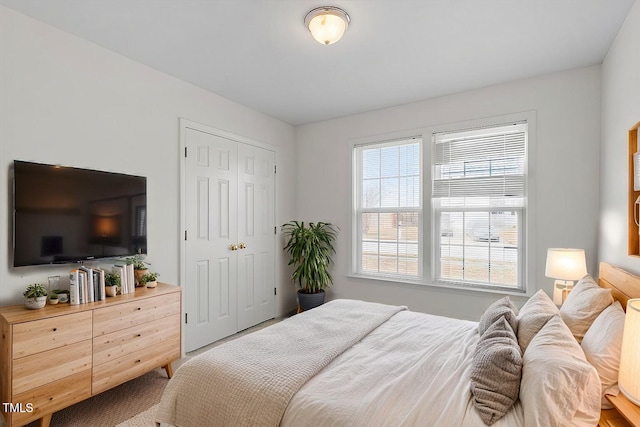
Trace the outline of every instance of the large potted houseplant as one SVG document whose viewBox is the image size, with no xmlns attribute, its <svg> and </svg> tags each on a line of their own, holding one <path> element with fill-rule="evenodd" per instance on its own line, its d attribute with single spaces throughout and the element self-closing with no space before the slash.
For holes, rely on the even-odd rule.
<svg viewBox="0 0 640 427">
<path fill-rule="evenodd" d="M 308 310 L 324 303 L 325 297 L 325 289 L 332 285 L 332 277 L 330 271 L 330 267 L 332 263 L 332 255 L 336 253 L 333 244 L 337 236 L 338 228 L 330 223 L 323 222 L 311 223 L 291 221 L 282 226 L 282 230 L 287 242 L 284 248 L 290 255 L 289 265 L 293 266 L 292 278 L 299 286 L 298 295 L 299 311 Z"/>
</svg>

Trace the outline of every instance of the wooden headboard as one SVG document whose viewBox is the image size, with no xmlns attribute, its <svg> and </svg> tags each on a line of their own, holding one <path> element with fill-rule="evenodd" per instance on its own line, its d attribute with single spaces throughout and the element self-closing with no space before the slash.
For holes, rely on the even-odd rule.
<svg viewBox="0 0 640 427">
<path fill-rule="evenodd" d="M 619 300 L 625 310 L 626 308 L 627 301 L 632 298 L 640 298 L 640 277 L 601 261 L 599 268 L 599 275 L 598 282 L 601 287 L 610 288 L 614 299 Z"/>
</svg>

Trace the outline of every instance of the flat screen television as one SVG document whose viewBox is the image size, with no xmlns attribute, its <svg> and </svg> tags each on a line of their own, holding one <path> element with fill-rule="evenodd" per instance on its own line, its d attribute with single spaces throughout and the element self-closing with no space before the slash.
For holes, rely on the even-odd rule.
<svg viewBox="0 0 640 427">
<path fill-rule="evenodd" d="M 126 256 L 147 253 L 147 229 L 146 178 L 132 175 L 20 161 L 16 160 L 13 167 L 14 176 L 13 207 L 13 267 L 49 264 L 71 263 L 94 259 Z"/>
</svg>

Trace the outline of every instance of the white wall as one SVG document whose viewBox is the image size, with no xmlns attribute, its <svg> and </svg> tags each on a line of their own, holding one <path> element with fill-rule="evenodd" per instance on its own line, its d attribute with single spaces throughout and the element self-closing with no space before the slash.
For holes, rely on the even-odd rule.
<svg viewBox="0 0 640 427">
<path fill-rule="evenodd" d="M 600 66 L 554 74 L 296 128 L 134 62 L 0 6 L 0 199 L 5 207 L 0 212 L 0 305 L 19 302 L 21 293 L 27 284 L 44 280 L 50 275 L 67 275 L 68 267 L 10 268 L 9 259 L 11 236 L 9 225 L 10 186 L 9 169 L 13 159 L 55 163 L 148 176 L 149 204 L 149 259 L 167 283 L 179 283 L 179 164 L 178 117 L 182 117 L 279 147 L 277 224 L 294 219 L 334 221 L 342 230 L 337 246 L 335 282 L 329 297 L 345 297 L 404 304 L 416 310 L 476 320 L 495 295 L 380 282 L 348 278 L 350 158 L 349 141 L 353 139 L 525 111 L 537 111 L 536 182 L 536 249 L 532 255 L 537 279 L 533 287 L 551 291 L 552 280 L 544 277 L 544 261 L 547 247 L 566 246 L 586 248 L 589 271 L 596 275 L 597 230 L 599 210 Z M 626 162 L 626 129 L 640 119 L 639 98 L 627 95 L 638 91 L 638 54 L 633 51 L 633 40 L 638 40 L 639 6 L 635 5 L 605 64 L 603 83 L 603 144 L 613 140 Z M 612 208 L 614 227 L 602 226 L 600 258 L 607 260 L 606 241 L 621 233 L 615 226 L 616 219 L 626 225 L 626 167 L 607 162 L 610 152 L 603 154 L 602 195 L 603 223 Z M 279 288 L 276 310 L 280 315 L 293 307 L 293 285 L 288 281 L 285 255 L 278 251 L 277 281 Z M 621 259 L 626 253 L 626 235 L 614 246 Z M 623 264 L 619 258 L 610 261 Z"/>
<path fill-rule="evenodd" d="M 417 285 L 397 284 L 347 277 L 349 266 L 351 205 L 350 201 L 351 165 L 350 140 L 375 135 L 384 135 L 401 131 L 533 110 L 537 111 L 537 133 L 535 170 L 531 178 L 536 181 L 536 205 L 530 207 L 535 213 L 537 225 L 535 232 L 536 246 L 532 257 L 536 280 L 532 287 L 551 293 L 553 280 L 544 276 L 546 250 L 550 247 L 576 247 L 586 249 L 589 273 L 596 274 L 599 168 L 600 104 L 600 66 L 594 66 L 495 86 L 369 113 L 298 127 L 296 133 L 298 172 L 296 192 L 297 212 L 300 220 L 332 222 L 341 228 L 335 260 L 334 285 L 330 291 L 330 298 L 356 298 L 389 303 L 406 304 L 413 310 L 477 320 L 486 307 L 497 298 L 496 294 L 465 292 Z M 513 300 L 520 305 L 525 299 L 518 297 Z"/>
<path fill-rule="evenodd" d="M 22 292 L 29 283 L 45 282 L 49 275 L 61 275 L 65 281 L 70 267 L 11 268 L 10 264 L 11 232 L 8 218 L 11 195 L 10 167 L 14 159 L 66 165 L 142 175 L 148 178 L 149 241 L 148 258 L 165 282 L 179 285 L 179 117 L 185 118 L 278 147 L 279 155 L 277 182 L 277 225 L 284 222 L 294 213 L 294 130 L 291 126 L 147 67 L 8 9 L 0 6 L 0 199 L 3 205 L 0 214 L 0 305 L 20 302 Z M 279 315 L 294 308 L 296 300 L 287 275 L 285 254 L 278 250 L 277 283 L 279 288 L 275 311 Z"/>
<path fill-rule="evenodd" d="M 640 120 L 640 3 L 636 2 L 631 9 L 624 24 L 619 32 L 602 65 L 602 104 L 601 183 L 600 187 L 601 201 L 600 212 L 599 259 L 640 275 L 640 259 L 629 257 L 627 245 L 628 231 L 627 225 L 628 157 L 628 130 Z"/>
</svg>

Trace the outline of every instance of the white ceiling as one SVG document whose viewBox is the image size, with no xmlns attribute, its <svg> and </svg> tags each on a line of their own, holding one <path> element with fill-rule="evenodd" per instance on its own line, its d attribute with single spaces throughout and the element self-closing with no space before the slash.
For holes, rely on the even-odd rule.
<svg viewBox="0 0 640 427">
<path fill-rule="evenodd" d="M 387 107 L 551 72 L 601 63 L 635 0 L 191 0 L 0 0 L 0 5 L 6 6 L 234 101 L 294 125 L 304 124 Z M 325 46 L 315 42 L 302 23 L 306 13 L 313 8 L 325 5 L 340 6 L 350 14 L 352 21 L 343 39 L 334 45 Z"/>
</svg>

